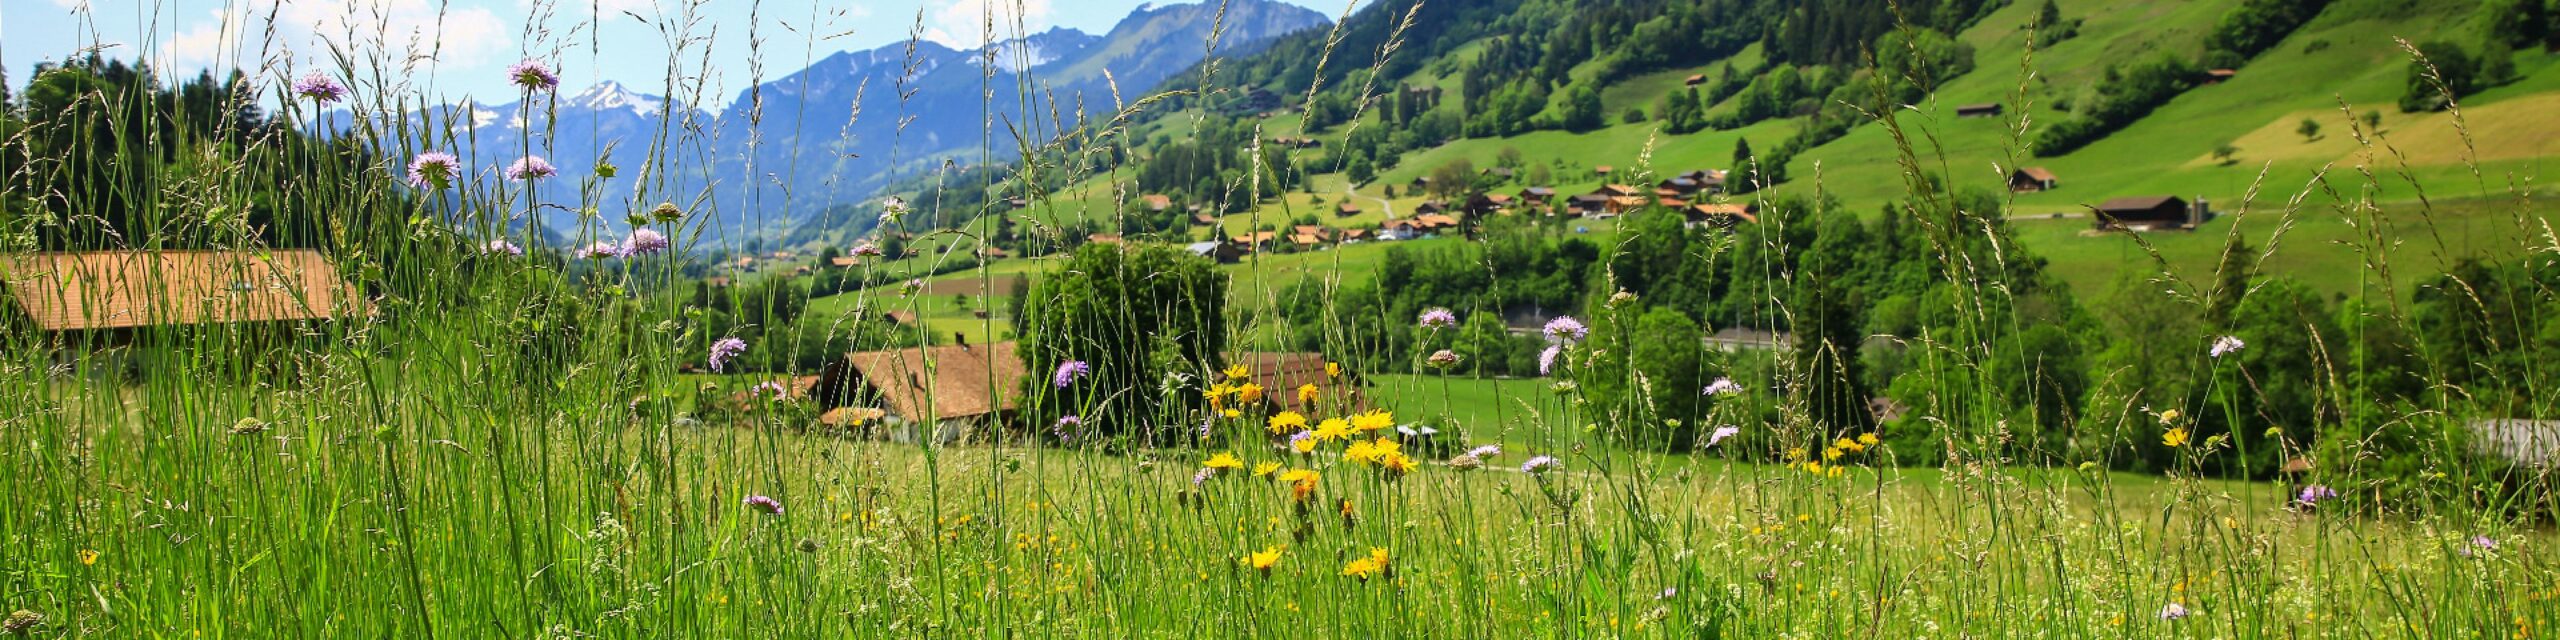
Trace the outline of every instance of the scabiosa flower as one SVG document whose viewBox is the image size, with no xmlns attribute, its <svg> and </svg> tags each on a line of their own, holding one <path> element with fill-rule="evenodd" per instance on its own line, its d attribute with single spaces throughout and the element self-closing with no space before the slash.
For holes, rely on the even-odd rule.
<svg viewBox="0 0 2560 640">
<path fill-rule="evenodd" d="M 1441 329 L 1457 327 L 1458 319 L 1455 313 L 1447 308 L 1439 307 L 1433 307 L 1421 312 L 1418 321 L 1421 327 L 1429 329 Z"/>
<path fill-rule="evenodd" d="M 1543 329 L 1544 334 L 1552 340 L 1567 343 L 1580 341 L 1587 336 L 1588 328 L 1581 322 L 1569 316 L 1559 316 L 1546 324 Z"/>
<path fill-rule="evenodd" d="M 1707 446 L 1712 447 L 1719 443 L 1723 440 L 1738 434 L 1739 428 L 1735 426 L 1728 425 L 1719 427 L 1712 432 L 1708 441 Z"/>
<path fill-rule="evenodd" d="M 1522 465 L 1521 472 L 1534 475 L 1542 475 L 1547 472 L 1561 467 L 1561 462 L 1554 457 L 1541 455 L 1531 458 Z"/>
<path fill-rule="evenodd" d="M 501 239 L 493 239 L 484 244 L 481 252 L 486 255 L 502 255 L 514 257 L 521 257 L 524 252 L 521 247 L 507 240 Z"/>
<path fill-rule="evenodd" d="M 683 210 L 671 202 L 662 202 L 651 209 L 649 214 L 653 220 L 663 223 L 680 220 L 684 214 Z"/>
<path fill-rule="evenodd" d="M 658 253 L 671 248 L 671 241 L 665 234 L 651 229 L 635 229 L 622 246 L 623 252 L 628 255 L 645 255 Z"/>
<path fill-rule="evenodd" d="M 1191 481 L 1195 488 L 1199 487 L 1209 480 L 1215 477 L 1217 470 L 1213 468 L 1203 468 L 1196 472 Z"/>
<path fill-rule="evenodd" d="M 1312 453 L 1315 447 L 1315 435 L 1310 431 L 1300 430 L 1289 436 L 1288 441 L 1291 450 L 1303 454 Z"/>
<path fill-rule="evenodd" d="M 557 173 L 556 168 L 544 159 L 538 156 L 526 156 L 514 162 L 506 169 L 504 174 L 511 180 L 526 181 L 551 177 Z"/>
<path fill-rule="evenodd" d="M 2158 613 L 2159 619 L 2172 621 L 2187 618 L 2190 614 L 2190 610 L 2181 603 L 2171 602 L 2164 606 Z"/>
<path fill-rule="evenodd" d="M 580 255 L 587 258 L 600 260 L 623 256 L 623 247 L 612 243 L 602 242 L 597 242 L 581 250 Z"/>
<path fill-rule="evenodd" d="M 1053 422 L 1052 432 L 1062 443 L 1069 442 L 1080 433 L 1082 424 L 1080 416 L 1074 415 L 1065 415 Z"/>
<path fill-rule="evenodd" d="M 1551 373 L 1554 363 L 1562 353 L 1562 345 L 1550 345 L 1539 353 L 1539 371 L 1542 376 Z"/>
<path fill-rule="evenodd" d="M 909 211 L 909 207 L 905 201 L 895 196 L 882 199 L 882 212 L 880 219 L 882 226 L 889 226 L 897 224 L 904 215 Z"/>
<path fill-rule="evenodd" d="M 751 396 L 776 400 L 788 400 L 788 388 L 779 381 L 764 381 L 752 387 L 749 392 Z"/>
<path fill-rule="evenodd" d="M 1701 394 L 1710 396 L 1729 395 L 1739 394 L 1742 390 L 1742 386 L 1726 377 L 1718 377 L 1702 389 Z"/>
<path fill-rule="evenodd" d="M 707 359 L 708 366 L 715 372 L 723 371 L 729 361 L 747 350 L 748 346 L 744 340 L 734 337 L 727 337 L 717 341 L 711 345 Z"/>
<path fill-rule="evenodd" d="M 338 102 L 348 96 L 350 92 L 346 86 L 322 72 L 315 70 L 306 74 L 292 84 L 292 89 L 295 94 L 324 106 Z"/>
<path fill-rule="evenodd" d="M 458 158 L 452 154 L 438 151 L 427 151 L 414 156 L 407 168 L 408 183 L 413 187 L 423 189 L 444 189 L 450 186 L 454 178 L 460 174 L 461 166 Z"/>
<path fill-rule="evenodd" d="M 921 279 L 911 279 L 902 284 L 902 294 L 912 296 L 918 293 L 924 286 L 924 281 Z"/>
<path fill-rule="evenodd" d="M 1502 455 L 1502 448 L 1498 445 L 1488 444 L 1476 447 L 1467 452 L 1465 455 L 1473 456 L 1480 459 L 1488 459 Z"/>
<path fill-rule="evenodd" d="M 1078 379 L 1088 374 L 1091 368 L 1089 364 L 1080 360 L 1069 360 L 1058 365 L 1052 377 L 1053 387 L 1064 388 L 1072 384 Z"/>
<path fill-rule="evenodd" d="M 1447 349 L 1434 351 L 1427 359 L 1427 364 L 1438 369 L 1447 369 L 1459 365 L 1463 359 L 1459 354 Z"/>
<path fill-rule="evenodd" d="M 560 80 L 556 73 L 540 60 L 526 59 L 507 68 L 510 82 L 527 91 L 550 91 L 556 89 Z"/>
<path fill-rule="evenodd" d="M 783 513 L 784 507 L 779 501 L 771 497 L 762 495 L 751 495 L 744 500 L 745 505 L 769 515 L 778 516 Z"/>
<path fill-rule="evenodd" d="M 1469 454 L 1461 454 L 1452 458 L 1448 463 L 1451 468 L 1463 471 L 1469 471 L 1481 469 L 1484 463 L 1480 457 Z"/>
<path fill-rule="evenodd" d="M 2244 342 L 2235 336 L 2226 335 L 2218 338 L 2214 341 L 2209 352 L 2211 357 L 2219 358 L 2242 349 L 2246 346 Z"/>
<path fill-rule="evenodd" d="M 875 244 L 868 242 L 856 244 L 851 253 L 856 256 L 869 257 L 877 257 L 883 255 L 882 250 Z"/>
<path fill-rule="evenodd" d="M 2497 540 L 2487 535 L 2475 535 L 2468 542 L 2468 546 L 2458 547 L 2457 552 L 2466 557 L 2472 557 L 2478 554 L 2495 551 L 2499 546 Z"/>
<path fill-rule="evenodd" d="M 2338 497 L 2338 493 L 2332 489 L 2323 485 L 2314 484 L 2303 487 L 2296 497 L 2298 502 L 2306 506 L 2316 506 L 2319 502 Z"/>
</svg>

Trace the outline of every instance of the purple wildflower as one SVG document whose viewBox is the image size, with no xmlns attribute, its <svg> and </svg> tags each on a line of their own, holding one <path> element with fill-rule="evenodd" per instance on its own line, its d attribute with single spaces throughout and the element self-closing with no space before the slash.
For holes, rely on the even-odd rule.
<svg viewBox="0 0 2560 640">
<path fill-rule="evenodd" d="M 525 156 L 512 164 L 506 169 L 505 174 L 509 179 L 520 181 L 528 181 L 554 176 L 557 172 L 555 167 L 539 156 Z"/>
<path fill-rule="evenodd" d="M 1053 387 L 1064 388 L 1072 384 L 1078 379 L 1088 374 L 1091 368 L 1089 364 L 1080 360 L 1069 360 L 1060 364 L 1053 374 Z"/>
<path fill-rule="evenodd" d="M 1312 431 L 1304 430 L 1300 430 L 1289 436 L 1288 441 L 1290 445 L 1290 449 L 1294 451 L 1305 452 L 1310 448 L 1303 448 L 1299 445 L 1304 442 L 1313 438 Z"/>
<path fill-rule="evenodd" d="M 1701 394 L 1711 396 L 1739 394 L 1742 390 L 1742 386 L 1727 377 L 1719 377 L 1702 389 Z"/>
<path fill-rule="evenodd" d="M 908 296 L 912 296 L 918 293 L 924 286 L 924 281 L 921 279 L 911 279 L 902 284 L 902 293 Z"/>
<path fill-rule="evenodd" d="M 881 256 L 884 252 L 876 245 L 869 242 L 865 242 L 856 245 L 852 250 L 852 254 L 856 256 L 873 257 Z"/>
<path fill-rule="evenodd" d="M 723 371 L 729 361 L 747 350 L 748 346 L 744 340 L 734 337 L 727 337 L 717 341 L 711 345 L 707 359 L 708 366 L 715 372 Z"/>
<path fill-rule="evenodd" d="M 1472 449 L 1465 454 L 1482 459 L 1496 457 L 1502 453 L 1502 448 L 1498 445 L 1489 444 L 1479 446 Z"/>
<path fill-rule="evenodd" d="M 293 93 L 325 106 L 341 101 L 349 95 L 350 91 L 345 85 L 325 74 L 316 70 L 306 74 L 292 84 Z"/>
<path fill-rule="evenodd" d="M 521 247 L 507 240 L 501 239 L 493 239 L 484 244 L 482 248 L 482 254 L 490 255 L 522 256 L 524 252 Z"/>
<path fill-rule="evenodd" d="M 2190 614 L 2188 608 L 2178 602 L 2170 602 L 2158 612 L 2159 619 L 2172 621 L 2187 618 Z"/>
<path fill-rule="evenodd" d="M 1546 324 L 1543 329 L 1544 334 L 1552 340 L 1567 343 L 1580 341 L 1587 336 L 1588 328 L 1581 322 L 1569 316 L 1559 316 Z"/>
<path fill-rule="evenodd" d="M 2218 338 L 2214 341 L 2209 352 L 2211 357 L 2219 358 L 2242 349 L 2246 346 L 2244 342 L 2235 336 L 2226 335 Z"/>
<path fill-rule="evenodd" d="M 1674 597 L 1677 593 L 1676 587 L 1666 587 L 1656 596 L 1655 600 L 1666 600 Z"/>
<path fill-rule="evenodd" d="M 1550 345 L 1539 354 L 1539 371 L 1542 376 L 1551 373 L 1555 360 L 1562 354 L 1562 345 Z"/>
<path fill-rule="evenodd" d="M 768 515 L 777 516 L 782 515 L 784 511 L 783 505 L 777 500 L 771 497 L 762 495 L 751 495 L 744 500 L 744 504 Z"/>
<path fill-rule="evenodd" d="M 1541 455 L 1531 458 L 1524 463 L 1521 468 L 1521 472 L 1536 475 L 1541 475 L 1549 471 L 1560 468 L 1561 462 L 1554 457 Z"/>
<path fill-rule="evenodd" d="M 2323 485 L 2314 484 L 2303 487 L 2297 495 L 2297 501 L 2306 506 L 2315 506 L 2322 501 L 2338 497 L 2338 493 L 2332 489 Z"/>
<path fill-rule="evenodd" d="M 2467 541 L 2468 545 L 2455 548 L 2458 553 L 2465 557 L 2474 557 L 2479 554 L 2495 551 L 2499 545 L 2496 539 L 2486 535 L 2475 535 Z"/>
<path fill-rule="evenodd" d="M 408 183 L 415 188 L 426 189 L 431 188 L 440 190 L 449 187 L 454 179 L 460 174 L 461 166 L 458 158 L 452 154 L 438 151 L 427 151 L 414 156 L 408 167 Z"/>
<path fill-rule="evenodd" d="M 1213 468 L 1204 468 L 1197 471 L 1192 479 L 1192 483 L 1195 487 L 1199 487 L 1209 480 L 1216 476 L 1217 470 Z"/>
<path fill-rule="evenodd" d="M 641 228 L 633 231 L 621 248 L 626 255 L 645 255 L 659 253 L 671 247 L 671 241 L 665 234 L 651 229 Z"/>
<path fill-rule="evenodd" d="M 616 244 L 604 242 L 598 242 L 580 250 L 580 255 L 587 258 L 600 260 L 623 256 L 623 248 Z"/>
<path fill-rule="evenodd" d="M 1452 328 L 1458 325 L 1458 319 L 1454 312 L 1446 308 L 1440 307 L 1432 307 L 1422 312 L 1418 320 L 1421 327 L 1429 329 L 1437 329 Z"/>
<path fill-rule="evenodd" d="M 557 74 L 541 61 L 527 59 L 508 67 L 507 73 L 512 83 L 528 91 L 550 91 L 556 89 L 560 80 Z"/>
<path fill-rule="evenodd" d="M 1076 415 L 1065 415 L 1053 422 L 1052 429 L 1053 435 L 1057 437 L 1061 443 L 1069 442 L 1077 435 L 1081 433 L 1082 422 L 1080 417 Z"/>
<path fill-rule="evenodd" d="M 751 396 L 776 400 L 788 400 L 788 388 L 778 381 L 764 381 L 752 387 L 749 392 Z"/>
<path fill-rule="evenodd" d="M 1712 447 L 1719 443 L 1723 440 L 1738 434 L 1740 428 L 1728 425 L 1716 428 L 1711 434 L 1707 446 Z"/>
</svg>

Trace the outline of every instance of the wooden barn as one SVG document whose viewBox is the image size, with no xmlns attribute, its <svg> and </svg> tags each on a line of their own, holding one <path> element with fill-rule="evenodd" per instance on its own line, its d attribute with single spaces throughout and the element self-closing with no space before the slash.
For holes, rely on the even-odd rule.
<svg viewBox="0 0 2560 640">
<path fill-rule="evenodd" d="M 2165 230 L 2188 229 L 2200 224 L 2211 216 L 2202 199 L 2191 204 L 2185 199 L 2172 195 L 2115 198 L 2097 205 L 2093 217 L 2093 228 L 2100 230 Z"/>
<path fill-rule="evenodd" d="M 849 353 L 824 367 L 806 393 L 822 413 L 845 407 L 880 409 L 879 434 L 903 442 L 919 441 L 927 432 L 941 442 L 999 436 L 996 431 L 1017 407 L 1027 374 L 1012 341 L 983 345 L 962 344 L 894 350 Z"/>
<path fill-rule="evenodd" d="M 257 322 L 319 321 L 372 314 L 371 304 L 358 288 L 344 280 L 328 259 L 312 249 L 266 251 L 98 251 L 0 255 L 0 280 L 14 306 L 41 331 L 114 331 L 156 326 L 199 325 Z"/>
<path fill-rule="evenodd" d="M 2044 167 L 2023 167 L 2015 170 L 2008 176 L 2008 186 L 2011 191 L 2020 193 L 2048 191 L 2058 187 L 2058 179 L 2054 173 Z"/>
</svg>

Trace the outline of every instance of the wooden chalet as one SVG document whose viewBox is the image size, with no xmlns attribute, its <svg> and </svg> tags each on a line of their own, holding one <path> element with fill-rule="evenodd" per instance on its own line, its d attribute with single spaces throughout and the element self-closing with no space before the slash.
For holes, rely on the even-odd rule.
<svg viewBox="0 0 2560 640">
<path fill-rule="evenodd" d="M 1146 194 L 1141 197 L 1141 205 L 1151 212 L 1162 212 L 1170 209 L 1173 205 L 1169 197 L 1163 194 Z"/>
<path fill-rule="evenodd" d="M 2218 84 L 2228 80 L 2236 76 L 2236 70 L 2227 68 L 2217 68 L 2215 69 L 2210 69 L 2205 72 L 2204 84 Z"/>
<path fill-rule="evenodd" d="M 1956 108 L 1956 115 L 1960 118 L 1995 117 L 2001 116 L 2005 111 L 2005 106 L 1998 103 L 1978 103 L 1961 105 Z"/>
<path fill-rule="evenodd" d="M 1685 86 L 1689 86 L 1693 87 L 1702 85 L 1707 82 L 1707 78 L 1705 74 L 1693 74 L 1686 77 L 1683 82 Z"/>
<path fill-rule="evenodd" d="M 2048 191 L 2058 187 L 2058 179 L 2048 168 L 2039 167 L 2023 167 L 2015 170 L 2008 176 L 2008 186 L 2011 191 L 2019 193 Z"/>
<path fill-rule="evenodd" d="M 1699 203 L 1687 206 L 1683 211 L 1686 225 L 1693 227 L 1706 226 L 1721 228 L 1729 228 L 1742 223 L 1757 223 L 1757 207 L 1749 203 Z"/>
<path fill-rule="evenodd" d="M 1362 209 L 1354 202 L 1346 198 L 1345 200 L 1337 204 L 1335 208 L 1335 215 L 1338 217 L 1346 217 L 1355 216 L 1361 213 Z"/>
<path fill-rule="evenodd" d="M 1088 243 L 1095 244 L 1119 245 L 1124 244 L 1124 237 L 1118 234 L 1098 233 L 1088 235 L 1086 239 Z"/>
<path fill-rule="evenodd" d="M 2176 196 L 2157 196 L 2127 197 L 2111 199 L 2096 206 L 2093 216 L 2093 228 L 2100 230 L 2163 230 L 2186 229 L 2202 223 L 2210 215 L 2202 200 L 2192 204 Z"/>
<path fill-rule="evenodd" d="M 1413 211 L 1416 215 L 1425 214 L 1442 213 L 1448 209 L 1447 203 L 1437 200 L 1426 200 L 1415 207 Z"/>
<path fill-rule="evenodd" d="M 1222 264 L 1238 262 L 1247 251 L 1231 243 L 1214 240 L 1191 243 L 1185 246 L 1185 250 L 1196 256 L 1207 258 Z"/>
<path fill-rule="evenodd" d="M 1538 186 L 1524 187 L 1517 196 L 1522 202 L 1541 204 L 1550 204 L 1556 196 L 1556 192 L 1552 187 Z"/>
<path fill-rule="evenodd" d="M 964 344 L 893 350 L 849 353 L 824 367 L 809 387 L 808 396 L 822 413 L 841 408 L 874 408 L 882 410 L 883 426 L 894 427 L 880 432 L 900 441 L 919 441 L 927 432 L 920 427 L 931 423 L 934 440 L 949 441 L 968 438 L 975 431 L 992 431 L 1017 407 L 1027 372 L 1017 354 L 1015 342 L 1004 342 L 979 346 Z"/>
<path fill-rule="evenodd" d="M 315 250 L 207 251 L 100 251 L 0 255 L 0 290 L 39 331 L 123 331 L 142 327 L 270 322 L 324 321 L 374 313 L 362 290 L 343 279 L 329 260 Z"/>
<path fill-rule="evenodd" d="M 1345 393 L 1353 394 L 1353 406 L 1364 405 L 1359 396 L 1359 384 L 1348 370 L 1340 377 L 1329 375 L 1325 359 L 1321 354 L 1304 352 L 1246 352 L 1239 355 L 1232 363 L 1245 365 L 1251 372 L 1250 380 L 1267 389 L 1263 396 L 1266 402 L 1285 408 L 1304 410 L 1300 405 L 1297 390 L 1304 386 L 1313 385 L 1319 390 L 1319 402 L 1332 406 Z"/>
<path fill-rule="evenodd" d="M 1473 196 L 1466 202 L 1466 212 L 1479 215 L 1492 213 L 1506 209 L 1511 206 L 1513 199 L 1511 195 L 1486 193 Z"/>
</svg>

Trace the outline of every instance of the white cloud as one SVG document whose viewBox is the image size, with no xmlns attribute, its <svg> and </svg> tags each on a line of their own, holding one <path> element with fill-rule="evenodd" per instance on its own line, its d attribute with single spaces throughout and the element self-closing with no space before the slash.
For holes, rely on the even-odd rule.
<svg viewBox="0 0 2560 640">
<path fill-rule="evenodd" d="M 494 12 L 482 7 L 453 6 L 429 0 L 249 0 L 200 15 L 195 22 L 181 24 L 168 42 L 162 58 L 178 69 L 217 67 L 264 68 L 273 63 L 301 66 L 335 66 L 333 56 L 340 53 L 360 62 L 381 61 L 397 72 L 402 66 L 449 71 L 479 69 L 504 60 L 512 49 L 507 27 Z"/>
<path fill-rule="evenodd" d="M 922 37 L 957 49 L 974 49 L 985 45 L 991 40 L 1000 41 L 1045 30 L 1053 14 L 1050 0 L 957 0 L 929 12 Z"/>
</svg>

